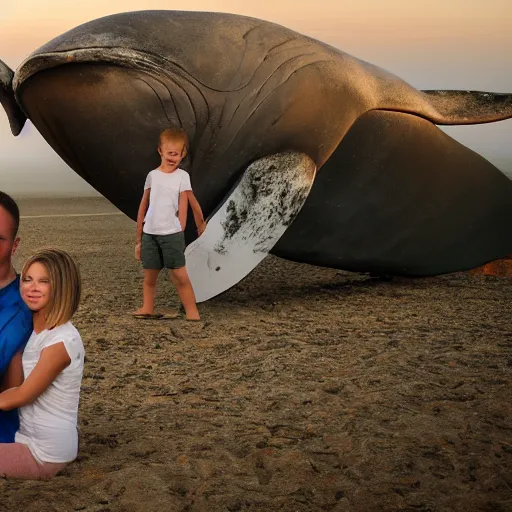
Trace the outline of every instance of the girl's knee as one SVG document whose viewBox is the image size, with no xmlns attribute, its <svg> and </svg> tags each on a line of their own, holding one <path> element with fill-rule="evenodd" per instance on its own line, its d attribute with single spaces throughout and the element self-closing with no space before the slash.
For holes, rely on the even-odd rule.
<svg viewBox="0 0 512 512">
<path fill-rule="evenodd" d="M 56 475 L 56 473 L 54 474 L 41 474 L 37 479 L 41 481 L 49 481 L 53 479 Z"/>
<path fill-rule="evenodd" d="M 56 476 L 66 467 L 67 467 L 68 463 L 46 463 L 42 466 L 40 474 L 39 480 L 47 481 L 52 479 Z"/>
</svg>

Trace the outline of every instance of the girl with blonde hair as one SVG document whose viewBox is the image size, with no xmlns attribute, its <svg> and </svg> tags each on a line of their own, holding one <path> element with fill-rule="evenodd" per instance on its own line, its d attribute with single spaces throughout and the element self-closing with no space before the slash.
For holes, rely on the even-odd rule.
<svg viewBox="0 0 512 512">
<path fill-rule="evenodd" d="M 84 349 L 80 335 L 70 321 L 78 306 L 81 292 L 80 272 L 76 263 L 67 252 L 57 249 L 45 249 L 36 253 L 25 263 L 21 275 L 21 296 L 33 314 L 33 331 L 23 352 L 14 357 L 4 378 L 3 391 L 0 395 L 0 410 L 19 408 L 20 426 L 15 436 L 15 442 L 10 444 L 0 444 L 0 476 L 29 479 L 47 479 L 54 476 L 76 457 L 78 449 L 77 419 L 79 396 L 84 364 Z"/>
</svg>

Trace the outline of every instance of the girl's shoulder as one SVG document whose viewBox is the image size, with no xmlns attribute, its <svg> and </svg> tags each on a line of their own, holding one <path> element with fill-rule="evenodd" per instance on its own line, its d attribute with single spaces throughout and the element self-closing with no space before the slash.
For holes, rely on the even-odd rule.
<svg viewBox="0 0 512 512">
<path fill-rule="evenodd" d="M 57 326 L 50 330 L 43 331 L 41 335 L 45 334 L 44 338 L 42 341 L 44 346 L 48 346 L 59 342 L 63 342 L 66 344 L 82 344 L 81 336 L 78 331 L 70 321 L 65 323 Z"/>
<path fill-rule="evenodd" d="M 85 354 L 85 349 L 80 335 L 78 331 L 70 321 L 66 323 L 58 326 L 48 332 L 49 334 L 45 340 L 41 348 L 45 348 L 58 343 L 63 343 L 68 354 L 72 361 L 76 361 L 75 365 L 83 365 Z"/>
</svg>

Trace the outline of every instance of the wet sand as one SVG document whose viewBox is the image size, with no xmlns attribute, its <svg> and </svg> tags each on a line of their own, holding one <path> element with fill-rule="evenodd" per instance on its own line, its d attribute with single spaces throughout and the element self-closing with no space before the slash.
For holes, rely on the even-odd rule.
<svg viewBox="0 0 512 512">
<path fill-rule="evenodd" d="M 361 511 L 435 511 L 496 512 L 512 510 L 512 280 L 460 274 L 425 279 L 378 281 L 367 276 L 297 264 L 269 256 L 248 278 L 227 293 L 199 306 L 204 322 L 190 325 L 182 320 L 136 321 L 127 314 L 139 305 L 142 272 L 133 257 L 134 223 L 123 216 L 24 218 L 18 264 L 37 247 L 52 244 L 69 250 L 80 261 L 84 285 L 83 301 L 74 321 L 86 345 L 87 356 L 79 416 L 80 450 L 79 458 L 51 482 L 0 481 L 0 510 L 32 512 L 59 511 Z M 100 198 L 65 202 L 21 202 L 22 215 L 114 212 L 114 208 Z M 157 302 L 159 308 L 178 308 L 177 295 L 162 274 Z"/>
</svg>

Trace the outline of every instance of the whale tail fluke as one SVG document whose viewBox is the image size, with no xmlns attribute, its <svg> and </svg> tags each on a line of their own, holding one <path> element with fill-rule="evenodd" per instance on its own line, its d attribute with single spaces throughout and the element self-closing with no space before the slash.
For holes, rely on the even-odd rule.
<svg viewBox="0 0 512 512">
<path fill-rule="evenodd" d="M 22 130 L 27 118 L 16 101 L 12 87 L 12 83 L 14 75 L 13 70 L 0 60 L 0 101 L 7 115 L 13 135 L 17 137 Z"/>
<path fill-rule="evenodd" d="M 421 92 L 426 96 L 429 103 L 436 111 L 438 115 L 433 120 L 436 124 L 445 125 L 456 125 L 490 123 L 507 119 L 512 117 L 512 94 L 475 91 L 449 90 L 425 90 Z"/>
</svg>

